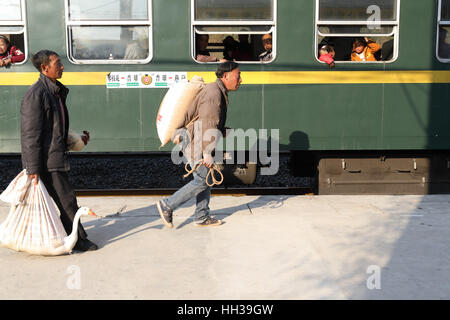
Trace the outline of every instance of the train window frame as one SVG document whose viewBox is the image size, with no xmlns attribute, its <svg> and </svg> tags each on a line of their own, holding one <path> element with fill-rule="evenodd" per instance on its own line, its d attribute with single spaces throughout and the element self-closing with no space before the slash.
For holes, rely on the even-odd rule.
<svg viewBox="0 0 450 320">
<path fill-rule="evenodd" d="M 131 20 L 133 19 L 121 20 L 98 20 L 90 19 L 70 20 L 70 9 L 69 0 L 65 0 L 66 44 L 66 53 L 69 61 L 74 64 L 116 64 L 120 65 L 133 64 L 146 64 L 152 61 L 153 57 L 153 33 L 152 0 L 147 0 L 147 20 L 139 19 Z M 103 27 L 147 27 L 148 33 L 148 57 L 144 59 L 77 59 L 73 57 L 72 38 L 70 28 L 75 27 Z"/>
<path fill-rule="evenodd" d="M 315 32 L 314 53 L 315 60 L 321 64 L 325 64 L 325 62 L 319 60 L 319 36 L 330 36 L 330 34 L 334 37 L 393 37 L 393 48 L 392 57 L 390 60 L 368 61 L 335 60 L 334 64 L 358 64 L 362 65 L 369 64 L 376 64 L 393 63 L 398 59 L 399 53 L 400 16 L 401 0 L 396 0 L 396 15 L 395 20 L 374 21 L 362 20 L 320 20 L 319 17 L 320 7 L 319 9 L 320 0 L 316 0 L 315 26 L 314 34 Z M 392 27 L 392 31 L 388 33 L 336 33 L 324 34 L 318 31 L 320 26 L 369 26 L 372 25 L 379 25 L 382 27 Z"/>
<path fill-rule="evenodd" d="M 269 64 L 275 62 L 277 55 L 277 38 L 276 34 L 277 28 L 277 0 L 272 0 L 272 19 L 268 20 L 197 20 L 195 17 L 195 0 L 191 0 L 191 20 L 190 51 L 191 57 L 197 64 L 217 64 L 221 61 L 207 62 L 198 61 L 195 55 L 196 47 L 196 35 L 207 34 L 207 35 L 222 34 L 232 34 L 230 33 L 225 31 L 220 31 L 219 28 L 227 26 L 238 27 L 248 30 L 242 31 L 232 31 L 233 35 L 246 34 L 250 36 L 257 35 L 271 34 L 272 38 L 272 59 L 269 61 L 253 60 L 255 61 L 237 60 L 238 64 Z M 251 31 L 252 26 L 257 29 L 259 27 L 261 28 L 265 26 L 270 28 L 266 30 L 258 31 Z M 201 26 L 202 27 L 216 28 L 216 31 L 200 31 Z"/>
<path fill-rule="evenodd" d="M 25 0 L 20 0 L 21 20 L 0 20 L 0 34 L 14 35 L 18 35 L 23 34 L 23 48 L 18 48 L 23 50 L 25 58 L 22 62 L 14 63 L 14 65 L 22 65 L 26 63 L 28 59 L 28 38 L 27 33 L 26 4 Z M 3 32 L 2 29 L 8 27 L 17 27 L 21 30 L 13 31 L 7 31 Z"/>
<path fill-rule="evenodd" d="M 436 50 L 435 52 L 437 60 L 442 63 L 450 63 L 450 55 L 449 58 L 443 58 L 439 56 L 440 35 L 440 28 L 444 26 L 449 27 L 450 29 L 450 19 L 448 20 L 442 20 L 441 18 L 442 0 L 439 0 L 438 3 L 437 21 L 436 36 Z"/>
</svg>

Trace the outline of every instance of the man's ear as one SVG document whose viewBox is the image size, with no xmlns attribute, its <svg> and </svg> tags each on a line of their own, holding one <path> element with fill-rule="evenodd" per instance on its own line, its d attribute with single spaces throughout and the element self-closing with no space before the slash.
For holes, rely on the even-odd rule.
<svg viewBox="0 0 450 320">
<path fill-rule="evenodd" d="M 41 64 L 41 72 L 45 72 L 44 71 L 46 72 L 48 68 L 48 66 L 44 64 Z"/>
<path fill-rule="evenodd" d="M 227 80 L 228 80 L 228 78 L 229 72 L 224 72 L 222 79 Z"/>
</svg>

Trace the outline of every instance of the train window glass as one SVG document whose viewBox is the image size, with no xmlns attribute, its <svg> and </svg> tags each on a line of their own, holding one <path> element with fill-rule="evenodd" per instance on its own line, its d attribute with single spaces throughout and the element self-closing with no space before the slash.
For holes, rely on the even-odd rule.
<svg viewBox="0 0 450 320">
<path fill-rule="evenodd" d="M 2 0 L 0 12 L 0 35 L 1 35 L 7 38 L 12 48 L 13 45 L 14 47 L 25 54 L 25 59 L 21 62 L 13 63 L 17 65 L 25 63 L 27 59 L 28 53 L 26 34 L 25 20 L 25 0 Z"/>
<path fill-rule="evenodd" d="M 269 33 L 273 27 L 269 26 L 245 26 L 245 29 L 240 26 L 199 26 L 195 28 L 197 29 L 196 30 L 202 33 L 238 33 L 244 30 L 244 31 L 261 32 Z"/>
<path fill-rule="evenodd" d="M 198 20 L 213 21 L 236 20 L 273 20 L 273 11 L 274 5 L 273 0 L 195 0 L 195 19 Z"/>
<path fill-rule="evenodd" d="M 70 15 L 70 19 L 75 21 L 83 20 L 87 21 L 92 20 L 148 20 L 147 0 L 132 0 L 134 1 L 126 0 L 117 0 L 113 1 L 109 0 L 98 0 L 94 1 L 90 0 L 69 0 Z"/>
<path fill-rule="evenodd" d="M 391 62 L 395 60 L 398 54 L 398 35 L 400 0 L 316 0 L 316 48 L 315 53 L 316 59 L 325 61 L 319 55 L 329 53 L 333 56 L 335 62 L 352 62 L 356 63 L 377 62 Z"/>
<path fill-rule="evenodd" d="M 2 6 L 0 12 L 0 20 L 5 21 L 23 21 L 22 17 L 21 2 L 20 0 L 5 0 L 7 1 L 2 1 Z"/>
<path fill-rule="evenodd" d="M 450 21 L 450 0 L 441 0 L 440 3 L 440 8 L 441 12 L 440 16 L 440 20 L 445 21 Z"/>
<path fill-rule="evenodd" d="M 219 62 L 226 60 L 249 63 L 268 63 L 274 60 L 276 51 L 275 47 L 276 37 L 276 0 L 229 0 L 225 1 L 213 0 L 191 0 L 192 10 L 192 56 L 195 61 L 200 63 Z"/>
<path fill-rule="evenodd" d="M 437 52 L 436 52 L 438 60 L 442 62 L 446 62 L 446 63 L 450 62 L 450 0 L 440 0 L 438 10 L 440 10 L 440 14 L 438 14 L 437 35 Z"/>
<path fill-rule="evenodd" d="M 372 28 L 372 29 L 365 26 L 331 26 L 325 25 L 323 26 L 319 26 L 318 29 L 319 35 L 325 36 L 329 36 L 341 34 L 369 34 L 373 35 L 384 34 L 393 34 L 393 27 L 389 27 Z"/>
<path fill-rule="evenodd" d="M 146 59 L 148 56 L 148 49 L 143 49 L 148 39 L 148 28 L 144 27 L 112 26 L 73 26 L 71 29 L 73 42 L 72 55 L 75 60 L 98 60 L 121 59 L 127 60 Z M 139 45 L 139 41 L 144 42 Z"/>
<path fill-rule="evenodd" d="M 397 0 L 319 0 L 319 20 L 324 21 L 367 21 L 367 9 L 373 8 L 379 10 L 381 20 L 386 21 L 393 21 L 397 20 Z"/>
<path fill-rule="evenodd" d="M 147 0 L 99 0 L 95 1 L 85 0 L 66 0 L 66 16 L 68 47 L 68 57 L 72 62 L 82 64 L 125 64 L 148 63 L 151 59 L 152 50 L 151 45 L 151 2 Z"/>
</svg>

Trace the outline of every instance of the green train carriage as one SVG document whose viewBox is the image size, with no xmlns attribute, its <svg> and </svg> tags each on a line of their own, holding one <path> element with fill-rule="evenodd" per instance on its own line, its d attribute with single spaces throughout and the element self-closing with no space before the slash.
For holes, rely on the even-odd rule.
<svg viewBox="0 0 450 320">
<path fill-rule="evenodd" d="M 253 129 L 279 129 L 280 151 L 292 151 L 294 167 L 298 174 L 317 175 L 318 193 L 415 193 L 448 192 L 450 129 L 447 124 L 449 117 L 450 54 L 449 49 L 450 1 L 353 0 L 303 0 L 299 1 L 267 0 L 225 1 L 211 0 L 171 1 L 149 0 L 66 0 L 62 1 L 6 0 L 0 16 L 0 34 L 8 35 L 26 54 L 25 62 L 0 69 L 0 154 L 20 153 L 20 102 L 27 88 L 36 80 L 38 75 L 30 61 L 30 54 L 41 49 L 50 49 L 59 53 L 65 66 L 64 77 L 60 80 L 71 90 L 68 101 L 72 129 L 77 130 L 90 129 L 92 140 L 84 152 L 110 153 L 171 151 L 171 145 L 161 149 L 155 126 L 156 113 L 167 88 L 176 77 L 189 79 L 196 74 L 201 75 L 208 81 L 213 81 L 217 63 L 201 63 L 196 58 L 196 38 L 208 34 L 210 55 L 221 59 L 224 49 L 222 40 L 229 36 L 238 41 L 240 35 L 248 37 L 253 56 L 247 60 L 239 60 L 244 81 L 239 91 L 231 93 L 227 124 L 232 128 Z M 390 49 L 374 62 L 352 62 L 341 56 L 353 39 L 365 36 Z M 318 60 L 318 49 L 325 42 L 336 46 L 336 67 L 332 69 Z M 261 36 L 268 33 L 272 35 L 273 59 L 262 63 L 256 58 L 263 50 Z M 130 79 L 129 86 L 113 87 L 111 75 Z"/>
</svg>

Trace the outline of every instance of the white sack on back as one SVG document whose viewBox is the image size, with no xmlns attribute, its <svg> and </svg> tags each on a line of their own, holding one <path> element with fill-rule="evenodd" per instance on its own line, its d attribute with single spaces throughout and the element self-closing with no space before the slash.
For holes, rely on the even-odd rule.
<svg viewBox="0 0 450 320">
<path fill-rule="evenodd" d="M 74 151 L 81 151 L 85 146 L 85 145 L 82 139 L 82 135 L 79 134 L 69 129 L 68 133 L 68 137 L 67 142 L 69 150 Z"/>
<path fill-rule="evenodd" d="M 64 239 L 67 235 L 63 226 L 56 208 L 41 180 L 39 180 L 38 185 L 34 185 L 34 181 L 23 170 L 10 184 L 0 197 L 1 199 L 11 203 L 10 211 L 6 219 L 0 226 L 0 242 L 2 246 L 18 251 L 24 251 L 32 254 L 49 255 L 55 255 L 67 253 L 69 251 L 64 246 Z"/>
<path fill-rule="evenodd" d="M 175 130 L 183 126 L 185 115 L 189 106 L 196 96 L 204 86 L 203 78 L 199 76 L 194 76 L 190 82 L 177 83 L 168 90 L 160 105 L 159 111 L 158 111 L 156 123 L 158 135 L 161 142 L 161 147 L 165 145 L 170 141 Z"/>
</svg>

